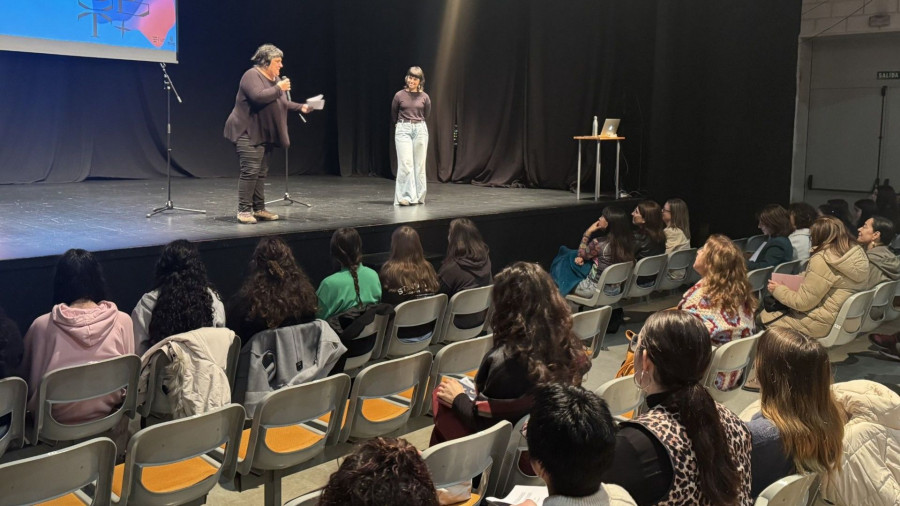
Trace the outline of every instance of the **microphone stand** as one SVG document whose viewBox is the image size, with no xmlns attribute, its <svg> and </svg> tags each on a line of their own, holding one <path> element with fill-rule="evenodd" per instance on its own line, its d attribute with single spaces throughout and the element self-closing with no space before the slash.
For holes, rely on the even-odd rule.
<svg viewBox="0 0 900 506">
<path fill-rule="evenodd" d="M 285 176 L 284 180 L 285 184 L 285 190 L 282 198 L 265 202 L 266 205 L 277 202 L 286 202 L 286 205 L 290 205 L 295 203 L 303 205 L 310 208 L 311 204 L 297 200 L 291 197 L 289 191 L 288 180 L 289 170 L 288 166 L 289 154 L 289 148 L 284 148 L 285 158 Z M 286 95 L 289 102 L 291 101 L 290 95 L 290 91 L 286 91 Z M 298 112 L 298 113 L 305 124 L 306 120 L 302 114 Z"/>
<path fill-rule="evenodd" d="M 154 209 L 145 216 L 149 218 L 157 214 L 170 210 L 182 211 L 196 213 L 206 214 L 206 210 L 183 208 L 174 206 L 171 196 L 172 187 L 171 176 L 171 110 L 171 95 L 174 91 L 175 96 L 179 103 L 183 102 L 174 86 L 173 82 L 167 72 L 165 63 L 159 63 L 164 77 L 164 87 L 166 91 L 167 101 L 166 147 L 167 159 L 166 167 L 167 181 L 167 200 L 164 206 L 162 206 Z"/>
</svg>

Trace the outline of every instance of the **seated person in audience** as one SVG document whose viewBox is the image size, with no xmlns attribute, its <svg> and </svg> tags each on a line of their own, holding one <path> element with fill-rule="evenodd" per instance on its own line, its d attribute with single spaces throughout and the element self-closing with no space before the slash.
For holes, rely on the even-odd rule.
<svg viewBox="0 0 900 506">
<path fill-rule="evenodd" d="M 853 209 L 854 225 L 858 228 L 862 227 L 868 219 L 877 214 L 876 211 L 877 207 L 873 199 L 868 198 L 857 200 L 854 204 Z"/>
<path fill-rule="evenodd" d="M 396 306 L 404 302 L 437 294 L 439 283 L 434 267 L 425 259 L 423 249 L 417 232 L 409 226 L 401 226 L 393 231 L 389 258 L 382 266 L 379 275 L 382 285 L 382 302 Z M 398 336 L 401 340 L 415 342 L 430 338 L 437 322 L 417 326 L 398 329 Z"/>
<path fill-rule="evenodd" d="M 115 304 L 107 300 L 107 291 L 103 271 L 99 263 L 91 253 L 81 249 L 70 249 L 58 260 L 54 276 L 53 297 L 54 305 L 51 312 L 38 317 L 31 325 L 24 338 L 25 351 L 20 376 L 26 379 L 29 389 L 29 411 L 37 409 L 39 385 L 46 373 L 60 368 L 90 363 L 134 353 L 135 343 L 131 318 L 117 309 Z M 61 423 L 75 424 L 93 420 L 106 416 L 121 402 L 124 393 L 116 392 L 106 396 L 74 403 L 54 406 L 52 416 Z"/>
<path fill-rule="evenodd" d="M 634 234 L 635 242 L 635 259 L 639 260 L 646 257 L 658 255 L 666 253 L 667 237 L 664 231 L 665 226 L 661 208 L 654 200 L 644 200 L 638 204 L 631 214 L 633 224 L 635 228 Z"/>
<path fill-rule="evenodd" d="M 608 205 L 603 210 L 599 219 L 588 227 L 583 236 L 574 261 L 578 265 L 590 264 L 591 268 L 586 278 L 575 287 L 572 293 L 582 297 L 590 298 L 598 288 L 597 284 L 602 273 L 606 268 L 617 263 L 634 261 L 634 240 L 630 220 L 626 211 Z M 624 288 L 619 284 L 602 287 L 607 295 L 618 295 Z M 603 234 L 595 237 L 599 233 Z"/>
<path fill-rule="evenodd" d="M 634 370 L 634 381 L 647 395 L 646 401 L 650 411 L 620 425 L 613 464 L 602 476 L 602 482 L 622 485 L 639 505 L 664 504 L 725 504 L 747 506 L 752 505 L 750 467 L 751 439 L 749 431 L 737 416 L 713 400 L 701 383 L 712 359 L 712 348 L 708 331 L 698 318 L 684 311 L 659 311 L 650 316 L 636 339 Z"/>
<path fill-rule="evenodd" d="M 318 298 L 318 308 L 317 317 L 326 320 L 336 314 L 342 313 L 349 309 L 379 302 L 382 296 L 381 283 L 377 273 L 370 268 L 362 265 L 362 241 L 355 228 L 342 228 L 335 231 L 331 238 L 330 247 L 332 259 L 339 267 L 339 271 L 325 278 L 320 284 L 316 294 Z"/>
<path fill-rule="evenodd" d="M 344 458 L 339 467 L 330 477 L 328 483 L 322 491 L 318 506 L 439 506 L 438 498 L 429 470 L 416 448 L 403 439 L 377 437 L 363 442 L 349 455 Z"/>
<path fill-rule="evenodd" d="M 821 205 L 817 208 L 819 216 L 831 216 L 837 218 L 844 226 L 850 239 L 856 239 L 856 228 L 849 216 L 849 211 L 844 213 L 841 206 L 833 204 L 831 200 L 829 202 Z"/>
<path fill-rule="evenodd" d="M 17 324 L 7 316 L 4 310 L 0 307 L 0 379 L 15 376 L 19 368 L 23 358 L 24 348 L 22 337 Z"/>
<path fill-rule="evenodd" d="M 779 479 L 795 473 L 815 473 L 825 477 L 839 470 L 839 464 L 843 434 L 844 416 L 831 391 L 832 373 L 827 351 L 816 340 L 790 329 L 772 328 L 763 333 L 759 340 L 756 361 L 756 370 L 760 385 L 760 409 L 747 424 L 753 439 L 752 464 L 752 493 L 755 498 L 767 487 Z"/>
<path fill-rule="evenodd" d="M 142 297 L 132 312 L 137 354 L 141 355 L 158 342 L 170 336 L 205 327 L 225 327 L 225 311 L 224 306 L 218 294 L 210 285 L 205 268 L 196 246 L 185 240 L 176 240 L 166 245 L 157 263 L 153 290 Z"/>
<path fill-rule="evenodd" d="M 796 202 L 790 204 L 788 209 L 790 216 L 790 220 L 793 230 L 788 237 L 791 243 L 794 254 L 792 260 L 808 260 L 810 254 L 811 246 L 809 227 L 818 216 L 815 208 L 804 202 Z"/>
<path fill-rule="evenodd" d="M 623 506 L 636 504 L 627 492 L 617 485 L 602 483 L 600 478 L 613 462 L 617 429 L 605 401 L 591 391 L 575 386 L 559 384 L 549 384 L 536 389 L 535 400 L 526 428 L 526 433 L 531 465 L 535 472 L 547 484 L 549 495 L 543 502 L 543 506 L 615 506 Z M 534 502 L 529 500 L 518 506 L 535 506 Z"/>
<path fill-rule="evenodd" d="M 793 230 L 788 211 L 776 204 L 772 204 L 763 208 L 757 216 L 759 229 L 767 236 L 765 242 L 752 254 L 747 262 L 748 269 L 752 270 L 775 266 L 792 260 L 794 256 L 793 248 L 788 237 Z"/>
<path fill-rule="evenodd" d="M 278 237 L 263 237 L 253 252 L 249 267 L 250 271 L 241 288 L 229 301 L 227 312 L 227 320 L 230 328 L 238 334 L 243 345 L 249 342 L 254 335 L 265 330 L 291 326 L 310 322 L 315 319 L 317 304 L 315 292 L 307 276 L 297 263 L 290 247 Z"/>
<path fill-rule="evenodd" d="M 848 228 L 848 232 L 851 237 L 855 238 L 858 225 L 856 225 L 857 221 L 855 220 L 849 204 L 845 199 L 829 199 L 827 203 L 835 210 L 835 216 L 839 218 Z"/>
<path fill-rule="evenodd" d="M 473 222 L 466 218 L 457 218 L 450 222 L 447 253 L 437 274 L 440 282 L 439 291 L 451 298 L 457 293 L 463 290 L 487 286 L 492 283 L 492 268 L 489 252 L 489 248 L 483 240 L 479 231 Z M 485 318 L 484 313 L 469 315 L 459 315 L 454 320 L 454 324 L 459 328 L 472 328 L 482 324 Z"/>
<path fill-rule="evenodd" d="M 684 250 L 690 248 L 690 235 L 689 214 L 687 204 L 681 199 L 676 198 L 674 199 L 669 199 L 662 208 L 662 218 L 666 226 L 664 230 L 666 238 L 666 244 L 665 248 L 666 252 L 670 254 L 676 251 Z"/>
<path fill-rule="evenodd" d="M 886 184 L 876 187 L 872 194 L 876 204 L 876 209 L 875 214 L 889 219 L 896 226 L 900 225 L 900 206 L 898 203 L 897 193 L 892 186 Z M 896 229 L 895 232 L 900 232 Z"/>
<path fill-rule="evenodd" d="M 873 216 L 868 218 L 858 230 L 857 242 L 865 249 L 869 262 L 868 288 L 873 288 L 880 283 L 900 279 L 900 260 L 888 247 L 895 237 L 894 224 L 886 218 L 879 216 Z"/>
<path fill-rule="evenodd" d="M 869 263 L 864 251 L 847 235 L 845 225 L 835 217 L 825 216 L 816 219 L 811 228 L 812 253 L 800 287 L 796 292 L 774 280 L 769 281 L 768 290 L 775 299 L 788 307 L 783 311 L 761 311 L 759 321 L 766 327 L 790 328 L 814 338 L 821 338 L 828 335 L 844 302 L 855 292 L 865 289 L 868 283 Z"/>
<path fill-rule="evenodd" d="M 754 325 L 754 313 L 757 302 L 752 294 L 747 271 L 742 252 L 729 238 L 723 235 L 713 234 L 698 252 L 694 265 L 695 271 L 703 277 L 685 293 L 677 308 L 699 317 L 709 332 L 713 347 L 753 335 Z M 741 372 L 734 371 L 731 378 L 717 378 L 717 386 L 724 389 L 733 384 Z"/>
<path fill-rule="evenodd" d="M 490 427 L 500 420 L 508 420 L 514 423 L 529 412 L 533 404 L 531 395 L 533 388 L 542 383 L 553 382 L 579 385 L 591 364 L 580 341 L 572 330 L 572 318 L 567 305 L 549 275 L 537 264 L 516 262 L 496 275 L 492 296 L 493 309 L 490 323 L 494 331 L 492 348 L 483 359 L 475 378 L 475 398 L 471 399 L 457 380 L 445 378 L 434 391 L 435 426 L 431 438 L 431 444 L 461 437 Z"/>
</svg>

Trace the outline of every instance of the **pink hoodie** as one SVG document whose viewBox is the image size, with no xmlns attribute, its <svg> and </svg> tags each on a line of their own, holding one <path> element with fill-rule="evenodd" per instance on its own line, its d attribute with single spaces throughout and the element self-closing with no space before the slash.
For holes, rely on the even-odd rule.
<svg viewBox="0 0 900 506">
<path fill-rule="evenodd" d="M 50 313 L 42 315 L 35 320 L 24 337 L 25 353 L 22 365 L 22 377 L 26 379 L 29 389 L 28 410 L 34 412 L 37 407 L 37 398 L 41 380 L 46 373 L 60 368 L 88 363 L 134 353 L 134 342 L 132 320 L 127 314 L 119 311 L 114 303 L 102 300 L 97 307 L 86 309 L 73 308 L 63 304 L 54 305 Z M 54 406 L 53 416 L 58 422 L 71 424 L 93 420 L 109 414 L 122 398 L 121 392 L 77 403 Z"/>
</svg>

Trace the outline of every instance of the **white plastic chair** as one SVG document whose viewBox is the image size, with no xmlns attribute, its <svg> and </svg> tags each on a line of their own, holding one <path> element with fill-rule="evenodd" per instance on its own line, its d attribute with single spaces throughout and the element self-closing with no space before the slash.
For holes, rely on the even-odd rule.
<svg viewBox="0 0 900 506">
<path fill-rule="evenodd" d="M 439 332 L 436 331 L 430 343 L 435 344 L 442 342 L 455 342 L 473 338 L 478 336 L 484 328 L 485 321 L 475 327 L 463 329 L 456 326 L 455 321 L 457 316 L 476 314 L 487 311 L 491 304 L 492 285 L 459 291 L 451 297 Z"/>
<path fill-rule="evenodd" d="M 860 292 L 853 295 L 844 302 L 828 335 L 818 341 L 827 348 L 840 345 L 845 344 L 853 340 L 859 332 L 865 316 L 872 301 L 875 289 Z"/>
<path fill-rule="evenodd" d="M 798 274 L 800 265 L 803 262 L 800 260 L 791 260 L 793 261 L 784 262 L 775 266 L 772 273 L 787 274 Z"/>
<path fill-rule="evenodd" d="M 871 332 L 883 323 L 887 321 L 888 313 L 888 307 L 892 305 L 894 296 L 897 290 L 900 285 L 900 281 L 890 281 L 881 283 L 874 287 L 874 292 L 872 301 L 859 331 L 861 333 Z"/>
<path fill-rule="evenodd" d="M 0 439 L 0 458 L 10 448 L 21 448 L 24 444 L 26 403 L 27 399 L 27 383 L 22 379 L 14 376 L 0 381 L 0 419 L 6 416 L 10 417 L 9 426 L 0 428 L 2 432 Z"/>
<path fill-rule="evenodd" d="M 887 305 L 885 319 L 888 321 L 892 321 L 900 318 L 900 284 L 898 284 L 894 294 L 890 303 Z"/>
<path fill-rule="evenodd" d="M 598 387 L 594 392 L 606 401 L 610 411 L 614 418 L 619 421 L 626 421 L 631 419 L 630 417 L 622 416 L 630 412 L 638 413 L 644 401 L 644 396 L 642 390 L 635 385 L 633 375 L 627 376 L 610 380 Z"/>
<path fill-rule="evenodd" d="M 386 332 L 390 317 L 389 315 L 376 315 L 373 321 L 367 325 L 361 330 L 359 336 L 353 340 L 368 338 L 375 334 L 375 341 L 372 349 L 366 353 L 354 357 L 350 357 L 345 360 L 344 371 L 349 371 L 360 368 L 370 361 L 374 355 L 378 355 L 383 345 L 384 337 Z"/>
<path fill-rule="evenodd" d="M 763 295 L 767 288 L 768 281 L 775 267 L 767 267 L 749 271 L 748 275 L 748 279 L 751 286 L 751 291 L 753 292 L 757 299 L 761 303 Z"/>
<path fill-rule="evenodd" d="M 608 350 L 603 345 L 607 327 L 611 318 L 613 308 L 610 306 L 604 306 L 573 314 L 573 331 L 580 340 L 585 341 L 589 341 L 587 350 L 590 354 L 592 358 L 597 358 L 601 350 Z"/>
<path fill-rule="evenodd" d="M 746 252 L 754 253 L 759 247 L 761 245 L 767 241 L 767 236 L 763 234 L 756 235 L 750 236 L 747 240 L 745 247 Z"/>
<path fill-rule="evenodd" d="M 629 279 L 634 267 L 633 262 L 624 262 L 622 263 L 614 264 L 603 270 L 597 284 L 598 288 L 590 298 L 585 298 L 574 294 L 570 294 L 565 297 L 569 302 L 579 306 L 594 307 L 598 307 L 604 305 L 613 305 L 620 301 L 623 297 L 627 287 L 625 285 Z M 618 285 L 622 286 L 621 291 L 616 295 L 607 295 L 604 291 L 604 287 L 608 285 Z"/>
<path fill-rule="evenodd" d="M 755 356 L 758 340 L 762 332 L 754 335 L 729 342 L 722 345 L 715 349 L 708 369 L 703 384 L 713 399 L 721 404 L 728 402 L 739 393 L 746 382 Z M 716 381 L 719 373 L 723 374 L 725 378 L 730 378 L 736 371 L 741 371 L 739 381 L 732 385 L 727 386 L 727 390 L 723 390 L 716 386 Z"/>
<path fill-rule="evenodd" d="M 677 289 L 689 283 L 689 278 L 697 253 L 697 248 L 691 248 L 670 253 L 665 274 L 660 277 L 656 290 L 660 291 Z"/>
<path fill-rule="evenodd" d="M 667 264 L 669 258 L 667 254 L 662 254 L 643 258 L 636 263 L 631 275 L 623 298 L 627 298 L 648 297 L 657 287 L 661 278 L 666 276 L 667 270 Z M 650 278 L 654 278 L 652 284 L 646 282 L 646 286 L 642 286 L 637 282 L 642 278 Z"/>
<path fill-rule="evenodd" d="M 292 499 L 283 506 L 318 506 L 320 498 L 322 494 L 322 490 L 315 490 L 317 491 L 310 492 L 299 497 Z"/>
<path fill-rule="evenodd" d="M 754 506 L 807 506 L 809 499 L 809 493 L 812 487 L 819 477 L 814 474 L 804 474 L 806 475 L 795 474 L 778 480 L 764 489 L 755 501 Z"/>
<path fill-rule="evenodd" d="M 108 438 L 96 438 L 61 450 L 0 465 L 0 504 L 7 505 L 36 504 L 59 499 L 52 504 L 90 504 L 94 506 L 109 506 L 111 499 L 111 487 L 116 454 L 116 445 Z M 81 489 L 95 483 L 90 497 Z"/>
<path fill-rule="evenodd" d="M 741 251 L 747 251 L 746 247 L 748 242 L 748 238 L 744 238 L 732 239 L 733 244 Z"/>
<path fill-rule="evenodd" d="M 526 415 L 520 419 L 512 429 L 501 466 L 499 476 L 496 482 L 496 487 L 492 493 L 488 491 L 492 496 L 505 497 L 515 485 L 540 486 L 545 485 L 542 479 L 532 473 L 528 459 L 528 449 L 526 437 L 522 433 L 526 423 L 530 417 Z"/>
<path fill-rule="evenodd" d="M 341 433 L 341 441 L 346 441 L 350 438 L 361 439 L 382 436 L 400 428 L 407 422 L 410 416 L 418 413 L 424 398 L 423 391 L 427 385 L 429 372 L 432 362 L 431 352 L 424 351 L 413 355 L 370 365 L 362 370 L 356 377 L 352 386 Z M 322 420 L 328 422 L 327 417 L 321 417 Z"/>
<path fill-rule="evenodd" d="M 258 404 L 250 428 L 243 431 L 241 437 L 248 442 L 242 445 L 238 455 L 237 472 L 234 483 L 238 492 L 259 484 L 250 476 L 261 475 L 264 483 L 264 505 L 269 506 L 281 506 L 281 479 L 285 470 L 310 461 L 323 453 L 326 447 L 337 443 L 341 429 L 340 424 L 350 388 L 350 377 L 345 374 L 339 374 L 300 385 L 285 387 L 270 393 Z M 324 432 L 309 423 L 326 414 L 331 416 Z"/>
<path fill-rule="evenodd" d="M 137 387 L 141 362 L 140 358 L 135 355 L 125 355 L 101 361 L 58 369 L 46 373 L 41 382 L 38 392 L 38 403 L 34 418 L 33 430 L 28 432 L 32 445 L 40 441 L 74 441 L 98 435 L 118 426 L 125 415 L 132 419 L 136 413 L 137 395 Z M 53 418 L 52 409 L 55 404 L 64 404 L 100 398 L 124 390 L 125 394 L 121 405 L 113 410 L 109 415 L 92 421 L 73 424 L 63 424 Z"/>
<path fill-rule="evenodd" d="M 512 424 L 507 421 L 501 421 L 492 427 L 465 437 L 441 443 L 431 447 L 422 452 L 422 457 L 428 467 L 436 488 L 443 488 L 459 483 L 471 480 L 478 475 L 483 475 L 478 487 L 474 490 L 468 503 L 477 504 L 480 499 L 494 491 L 500 476 L 502 461 L 510 439 Z"/>
<path fill-rule="evenodd" d="M 447 297 L 444 293 L 407 301 L 396 306 L 394 317 L 385 336 L 383 347 L 377 358 L 388 357 L 392 358 L 412 355 L 427 349 L 434 337 L 440 339 L 440 331 L 443 317 L 447 304 Z M 434 333 L 439 335 L 433 335 L 417 341 L 407 342 L 402 340 L 397 336 L 400 329 L 428 324 L 434 322 Z"/>
<path fill-rule="evenodd" d="M 234 476 L 245 412 L 239 404 L 230 404 L 202 414 L 161 423 L 141 430 L 130 439 L 124 463 L 116 467 L 113 479 L 113 491 L 119 498 L 114 504 L 168 505 L 202 501 L 220 479 L 231 480 Z M 221 463 L 207 456 L 220 448 L 225 444 L 225 455 Z"/>
<path fill-rule="evenodd" d="M 437 352 L 430 370 L 428 386 L 424 390 L 422 406 L 422 411 L 428 412 L 430 408 L 430 395 L 444 376 L 459 378 L 466 376 L 473 378 L 486 354 L 490 351 L 493 341 L 493 334 L 449 344 Z"/>
</svg>

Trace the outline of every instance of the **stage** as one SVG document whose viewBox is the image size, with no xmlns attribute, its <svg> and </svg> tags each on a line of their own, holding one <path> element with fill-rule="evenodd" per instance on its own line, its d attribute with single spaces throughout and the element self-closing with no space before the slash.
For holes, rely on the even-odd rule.
<svg viewBox="0 0 900 506">
<path fill-rule="evenodd" d="M 470 217 L 477 223 L 490 247 L 495 272 L 514 260 L 532 260 L 548 265 L 560 244 L 576 245 L 582 232 L 611 199 L 577 201 L 571 192 L 558 190 L 484 187 L 470 185 L 430 183 L 425 206 L 393 207 L 394 181 L 375 177 L 295 176 L 287 181 L 291 197 L 312 205 L 269 203 L 268 208 L 282 217 L 279 221 L 246 225 L 236 222 L 237 179 L 173 178 L 172 200 L 175 206 L 207 210 L 206 215 L 169 210 L 147 219 L 149 211 L 166 204 L 166 180 L 107 180 L 60 184 L 0 185 L 0 209 L 5 217 L 0 225 L 0 280 L 5 288 L 0 295 L 0 303 L 24 330 L 33 318 L 49 309 L 52 286 L 52 270 L 57 255 L 72 247 L 96 252 L 106 271 L 113 301 L 129 313 L 140 296 L 151 288 L 154 265 L 162 244 L 182 238 L 198 242 L 212 281 L 226 299 L 239 287 L 250 253 L 260 236 L 280 235 L 292 246 L 299 262 L 315 284 L 333 271 L 327 246 L 332 232 L 339 227 L 356 227 L 362 235 L 366 255 L 389 251 L 390 233 L 400 224 L 409 224 L 419 231 L 426 252 L 442 255 L 446 248 L 447 224 L 455 217 Z M 284 195 L 284 178 L 270 177 L 266 190 L 269 201 Z M 620 203 L 633 207 L 633 199 Z"/>
</svg>

